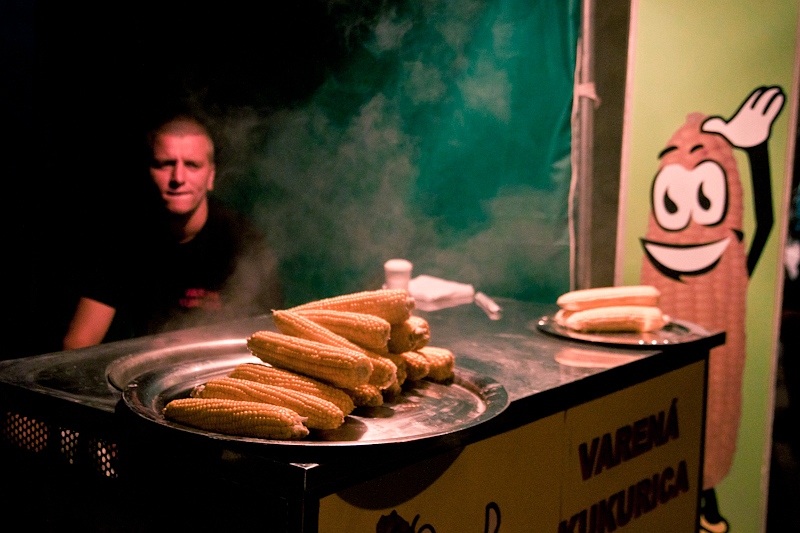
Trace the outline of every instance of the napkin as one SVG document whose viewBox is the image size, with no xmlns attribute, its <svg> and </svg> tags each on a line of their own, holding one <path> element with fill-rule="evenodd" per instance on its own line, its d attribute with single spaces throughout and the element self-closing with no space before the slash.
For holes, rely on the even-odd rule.
<svg viewBox="0 0 800 533">
<path fill-rule="evenodd" d="M 416 302 L 416 307 L 424 311 L 431 311 L 468 303 L 472 303 L 475 295 L 475 290 L 472 285 L 443 279 L 427 275 L 419 275 L 409 281 L 408 291 L 414 298 Z"/>
</svg>

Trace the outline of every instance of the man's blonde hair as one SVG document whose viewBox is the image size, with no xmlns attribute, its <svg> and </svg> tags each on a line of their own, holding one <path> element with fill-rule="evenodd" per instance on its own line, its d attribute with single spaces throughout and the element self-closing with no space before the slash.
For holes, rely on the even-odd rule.
<svg viewBox="0 0 800 533">
<path fill-rule="evenodd" d="M 162 123 L 148 134 L 148 145 L 152 151 L 156 138 L 160 135 L 173 135 L 178 136 L 201 135 L 207 138 L 210 144 L 209 162 L 214 163 L 215 155 L 215 143 L 209 131 L 201 121 L 190 115 L 185 115 L 181 114 L 173 117 Z"/>
</svg>

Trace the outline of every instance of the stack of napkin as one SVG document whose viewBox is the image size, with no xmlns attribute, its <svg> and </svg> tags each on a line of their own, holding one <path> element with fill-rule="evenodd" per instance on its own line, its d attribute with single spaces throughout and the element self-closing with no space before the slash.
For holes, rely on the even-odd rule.
<svg viewBox="0 0 800 533">
<path fill-rule="evenodd" d="M 424 311 L 431 311 L 473 302 L 475 295 L 475 290 L 472 285 L 443 279 L 427 275 L 419 275 L 409 281 L 408 292 L 415 298 L 417 308 Z"/>
</svg>

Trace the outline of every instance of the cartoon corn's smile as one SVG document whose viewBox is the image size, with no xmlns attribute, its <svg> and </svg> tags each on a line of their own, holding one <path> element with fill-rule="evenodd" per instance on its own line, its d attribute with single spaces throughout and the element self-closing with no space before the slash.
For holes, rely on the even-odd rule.
<svg viewBox="0 0 800 533">
<path fill-rule="evenodd" d="M 686 245 L 662 243 L 641 239 L 647 257 L 653 265 L 657 269 L 664 275 L 676 280 L 680 280 L 682 276 L 694 276 L 706 273 L 713 269 L 719 262 L 722 255 L 733 238 L 729 237 L 705 244 Z"/>
</svg>

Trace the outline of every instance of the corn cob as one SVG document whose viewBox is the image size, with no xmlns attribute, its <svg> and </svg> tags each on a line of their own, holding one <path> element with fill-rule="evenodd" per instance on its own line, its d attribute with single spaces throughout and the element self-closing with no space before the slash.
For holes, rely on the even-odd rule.
<svg viewBox="0 0 800 533">
<path fill-rule="evenodd" d="M 313 321 L 300 312 L 273 310 L 273 320 L 278 330 L 287 335 L 358 351 L 369 357 L 372 370 L 368 383 L 381 388 L 386 388 L 396 381 L 396 367 L 391 361 L 357 345 L 327 328 Z M 375 318 L 389 326 L 386 322 L 376 317 Z"/>
<path fill-rule="evenodd" d="M 288 408 L 257 402 L 251 402 L 226 399 L 182 398 L 169 401 L 163 409 L 163 417 L 184 425 L 208 431 L 229 435 L 270 439 L 299 439 L 308 435 L 309 429 L 303 424 L 305 418 Z"/>
<path fill-rule="evenodd" d="M 228 377 L 247 380 L 268 385 L 276 386 L 305 393 L 329 401 L 338 407 L 345 416 L 351 413 L 355 407 L 350 396 L 340 389 L 306 376 L 301 375 L 282 369 L 262 364 L 248 363 L 242 363 L 234 368 Z"/>
<path fill-rule="evenodd" d="M 650 285 L 637 285 L 635 286 L 624 286 L 595 288 L 572 291 L 561 295 L 556 302 L 561 308 L 572 311 L 577 311 L 599 307 L 620 306 L 657 306 L 661 291 Z"/>
<path fill-rule="evenodd" d="M 565 319 L 566 327 L 575 331 L 590 332 L 645 332 L 652 331 L 662 328 L 668 320 L 658 307 L 648 306 L 613 306 L 609 307 L 595 308 L 575 312 Z"/>
<path fill-rule="evenodd" d="M 426 379 L 438 382 L 444 382 L 452 379 L 454 375 L 455 357 L 452 351 L 445 348 L 429 346 L 425 346 L 416 351 L 423 355 L 427 360 L 429 364 L 429 370 Z"/>
<path fill-rule="evenodd" d="M 337 406 L 330 402 L 311 395 L 289 389 L 235 378 L 224 377 L 210 380 L 204 384 L 196 387 L 191 393 L 192 397 L 228 399 L 247 401 L 256 401 L 286 407 L 307 418 L 305 425 L 311 429 L 334 429 L 342 425 L 344 421 L 344 414 Z"/>
<path fill-rule="evenodd" d="M 384 319 L 374 315 L 346 311 L 328 310 L 323 309 L 319 310 L 312 309 L 303 311 L 291 312 L 301 316 L 308 320 L 317 324 L 361 347 L 370 350 L 381 352 L 386 352 L 391 330 L 391 324 Z"/>
<path fill-rule="evenodd" d="M 370 379 L 368 384 L 374 385 L 380 389 L 384 389 L 392 385 L 397 382 L 397 378 L 398 372 L 396 364 L 389 358 L 384 355 L 379 354 L 367 350 L 366 353 L 373 365 L 373 374 L 375 377 Z"/>
<path fill-rule="evenodd" d="M 559 309 L 555 314 L 553 318 L 556 324 L 562 327 L 567 327 L 567 320 L 571 315 L 575 313 L 575 311 L 570 311 L 563 309 Z"/>
<path fill-rule="evenodd" d="M 293 311 L 316 309 L 323 309 L 345 311 L 375 315 L 384 319 L 391 324 L 400 323 L 406 320 L 415 306 L 414 300 L 405 289 L 382 289 L 371 291 L 365 291 L 338 296 L 314 301 L 292 308 Z"/>
<path fill-rule="evenodd" d="M 425 356 L 415 351 L 409 351 L 398 355 L 405 361 L 407 375 L 406 379 L 409 381 L 415 381 L 420 380 L 426 377 L 430 369 L 430 364 Z"/>
<path fill-rule="evenodd" d="M 385 357 L 390 360 L 395 364 L 397 377 L 395 385 L 402 386 L 407 379 L 408 375 L 407 364 L 404 358 L 400 354 L 396 354 L 388 353 Z"/>
<path fill-rule="evenodd" d="M 413 315 L 401 324 L 392 325 L 388 342 L 388 348 L 389 352 L 398 353 L 415 350 L 428 344 L 430 337 L 430 330 L 428 322 L 424 318 Z"/>
<path fill-rule="evenodd" d="M 369 359 L 373 369 L 368 384 L 373 385 L 381 389 L 387 388 L 397 381 L 397 370 L 396 366 L 392 361 L 385 357 L 370 351 L 364 351 Z"/>
<path fill-rule="evenodd" d="M 247 346 L 254 355 L 268 364 L 303 374 L 329 383 L 335 386 L 346 388 L 352 388 L 368 383 L 372 370 L 372 366 L 367 356 L 360 352 L 295 337 L 272 331 L 259 331 L 247 338 Z"/>
<path fill-rule="evenodd" d="M 351 389 L 344 389 L 346 393 L 350 396 L 356 406 L 377 407 L 383 405 L 383 395 L 380 389 L 372 385 L 364 385 Z"/>
</svg>

